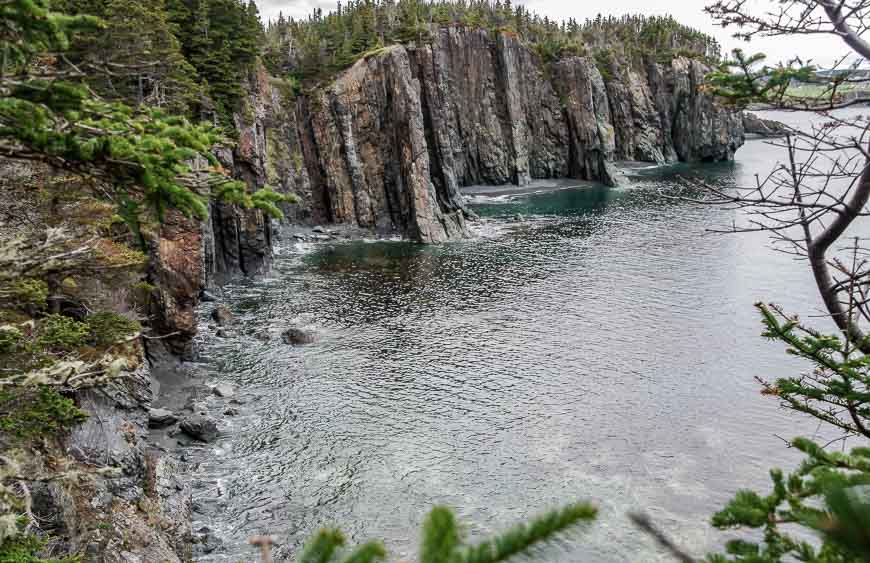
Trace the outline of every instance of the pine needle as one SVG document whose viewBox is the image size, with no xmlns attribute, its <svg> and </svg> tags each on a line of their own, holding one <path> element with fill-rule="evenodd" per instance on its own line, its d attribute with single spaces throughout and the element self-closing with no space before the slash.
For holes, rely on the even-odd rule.
<svg viewBox="0 0 870 563">
<path fill-rule="evenodd" d="M 307 544 L 297 563 L 330 563 L 337 550 L 344 545 L 345 541 L 343 534 L 338 529 L 323 529 Z"/>
<path fill-rule="evenodd" d="M 381 542 L 374 541 L 362 545 L 355 549 L 354 552 L 345 558 L 342 563 L 372 563 L 385 560 L 386 556 L 385 548 Z"/>
<path fill-rule="evenodd" d="M 458 563 L 492 563 L 504 561 L 519 554 L 527 554 L 530 549 L 552 540 L 557 536 L 582 523 L 587 523 L 596 517 L 598 509 L 587 503 L 577 503 L 539 516 L 529 523 L 520 524 L 500 535 L 475 546 L 466 548 L 451 561 Z"/>
<path fill-rule="evenodd" d="M 455 517 L 451 510 L 445 507 L 440 506 L 433 508 L 424 522 L 421 559 L 421 563 L 449 563 L 457 547 L 460 543 L 460 536 Z"/>
</svg>

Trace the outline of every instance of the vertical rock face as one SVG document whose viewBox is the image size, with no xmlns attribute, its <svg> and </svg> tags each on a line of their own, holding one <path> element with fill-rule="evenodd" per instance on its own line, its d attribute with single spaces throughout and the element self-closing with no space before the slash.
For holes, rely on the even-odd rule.
<svg viewBox="0 0 870 563">
<path fill-rule="evenodd" d="M 467 213 L 459 189 L 471 184 L 525 184 L 541 178 L 578 178 L 616 184 L 615 160 L 636 160 L 660 163 L 675 161 L 710 161 L 730 159 L 744 139 L 740 115 L 717 106 L 713 98 L 701 88 L 707 68 L 698 62 L 680 57 L 665 65 L 650 61 L 638 68 L 612 62 L 603 67 L 580 56 L 546 65 L 514 35 L 451 27 L 438 30 L 430 43 L 413 47 L 393 46 L 374 53 L 338 76 L 332 84 L 291 102 L 280 103 L 266 86 L 256 98 L 269 100 L 252 131 L 242 132 L 243 143 L 235 162 L 255 163 L 253 184 L 260 185 L 260 179 L 299 196 L 302 202 L 292 217 L 303 221 L 347 223 L 424 242 L 434 242 L 464 236 Z"/>
<path fill-rule="evenodd" d="M 462 209 L 445 198 L 439 199 L 432 175 L 418 80 L 413 77 L 408 52 L 398 46 L 356 65 L 331 87 L 318 93 L 308 106 L 311 137 L 319 159 L 316 192 L 324 194 L 323 201 L 328 207 L 326 214 L 335 222 L 353 224 L 384 232 L 397 231 L 420 242 L 438 242 L 462 235 L 464 228 Z"/>
</svg>

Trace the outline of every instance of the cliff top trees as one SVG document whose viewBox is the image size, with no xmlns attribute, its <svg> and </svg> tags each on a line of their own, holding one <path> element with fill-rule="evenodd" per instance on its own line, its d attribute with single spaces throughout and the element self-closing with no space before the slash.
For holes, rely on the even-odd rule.
<svg viewBox="0 0 870 563">
<path fill-rule="evenodd" d="M 621 18 L 598 18 L 581 24 L 575 21 L 557 22 L 534 14 L 521 5 L 514 6 L 509 2 L 482 0 L 438 0 L 431 2 L 419 0 L 350 0 L 325 16 L 318 7 L 307 19 L 271 22 L 267 29 L 267 61 L 271 70 L 294 73 L 299 79 L 316 80 L 327 78 L 345 67 L 375 46 L 402 43 L 421 43 L 429 40 L 434 26 L 451 26 L 477 28 L 516 34 L 549 61 L 599 50 L 615 51 L 632 63 L 650 55 L 666 61 L 679 54 L 708 59 L 719 58 L 719 45 L 713 38 L 680 24 L 670 17 L 625 16 Z"/>
</svg>

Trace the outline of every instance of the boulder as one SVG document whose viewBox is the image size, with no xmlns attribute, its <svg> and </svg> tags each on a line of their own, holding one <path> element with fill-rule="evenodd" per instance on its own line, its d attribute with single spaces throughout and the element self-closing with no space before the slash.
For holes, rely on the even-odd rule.
<svg viewBox="0 0 870 563">
<path fill-rule="evenodd" d="M 225 384 L 219 384 L 213 387 L 212 391 L 214 395 L 222 398 L 229 398 L 235 396 L 235 389 L 232 385 L 223 383 Z"/>
<path fill-rule="evenodd" d="M 296 346 L 311 344 L 316 341 L 316 335 L 312 332 L 297 328 L 291 328 L 282 333 L 282 339 L 285 344 Z"/>
<path fill-rule="evenodd" d="M 233 323 L 235 320 L 234 316 L 226 306 L 222 305 L 218 305 L 212 312 L 211 318 L 220 326 L 226 326 Z"/>
<path fill-rule="evenodd" d="M 197 440 L 208 443 L 214 441 L 218 435 L 218 430 L 216 422 L 208 416 L 198 414 L 194 414 L 183 419 L 180 425 L 180 429 L 189 436 Z"/>
<path fill-rule="evenodd" d="M 217 301 L 217 297 L 213 295 L 213 294 L 206 290 L 202 290 L 200 294 L 200 301 L 203 302 L 215 302 Z"/>
<path fill-rule="evenodd" d="M 149 408 L 149 428 L 160 428 L 172 425 L 179 419 L 173 412 L 165 409 L 155 408 Z"/>
</svg>

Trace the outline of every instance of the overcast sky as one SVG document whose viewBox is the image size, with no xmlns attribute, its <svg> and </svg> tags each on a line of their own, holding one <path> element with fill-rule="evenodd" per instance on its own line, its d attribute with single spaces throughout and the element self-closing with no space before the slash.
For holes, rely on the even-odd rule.
<svg viewBox="0 0 870 563">
<path fill-rule="evenodd" d="M 763 51 L 769 55 L 769 62 L 791 59 L 796 54 L 805 59 L 813 59 L 819 66 L 830 65 L 844 50 L 839 39 L 827 36 L 790 38 L 774 38 L 754 40 L 749 44 L 730 38 L 732 31 L 715 27 L 708 16 L 703 13 L 704 0 L 609 0 L 602 2 L 583 0 L 514 0 L 514 4 L 521 3 L 536 12 L 559 20 L 573 17 L 580 21 L 594 17 L 599 12 L 618 16 L 628 13 L 641 13 L 649 15 L 660 15 L 671 14 L 681 22 L 709 33 L 718 38 L 727 50 L 737 47 L 753 52 Z M 288 17 L 306 17 L 317 5 L 327 12 L 335 8 L 336 0 L 256 0 L 265 20 L 277 17 L 280 10 Z M 770 2 L 766 0 L 749 0 L 755 4 L 762 7 Z"/>
</svg>

